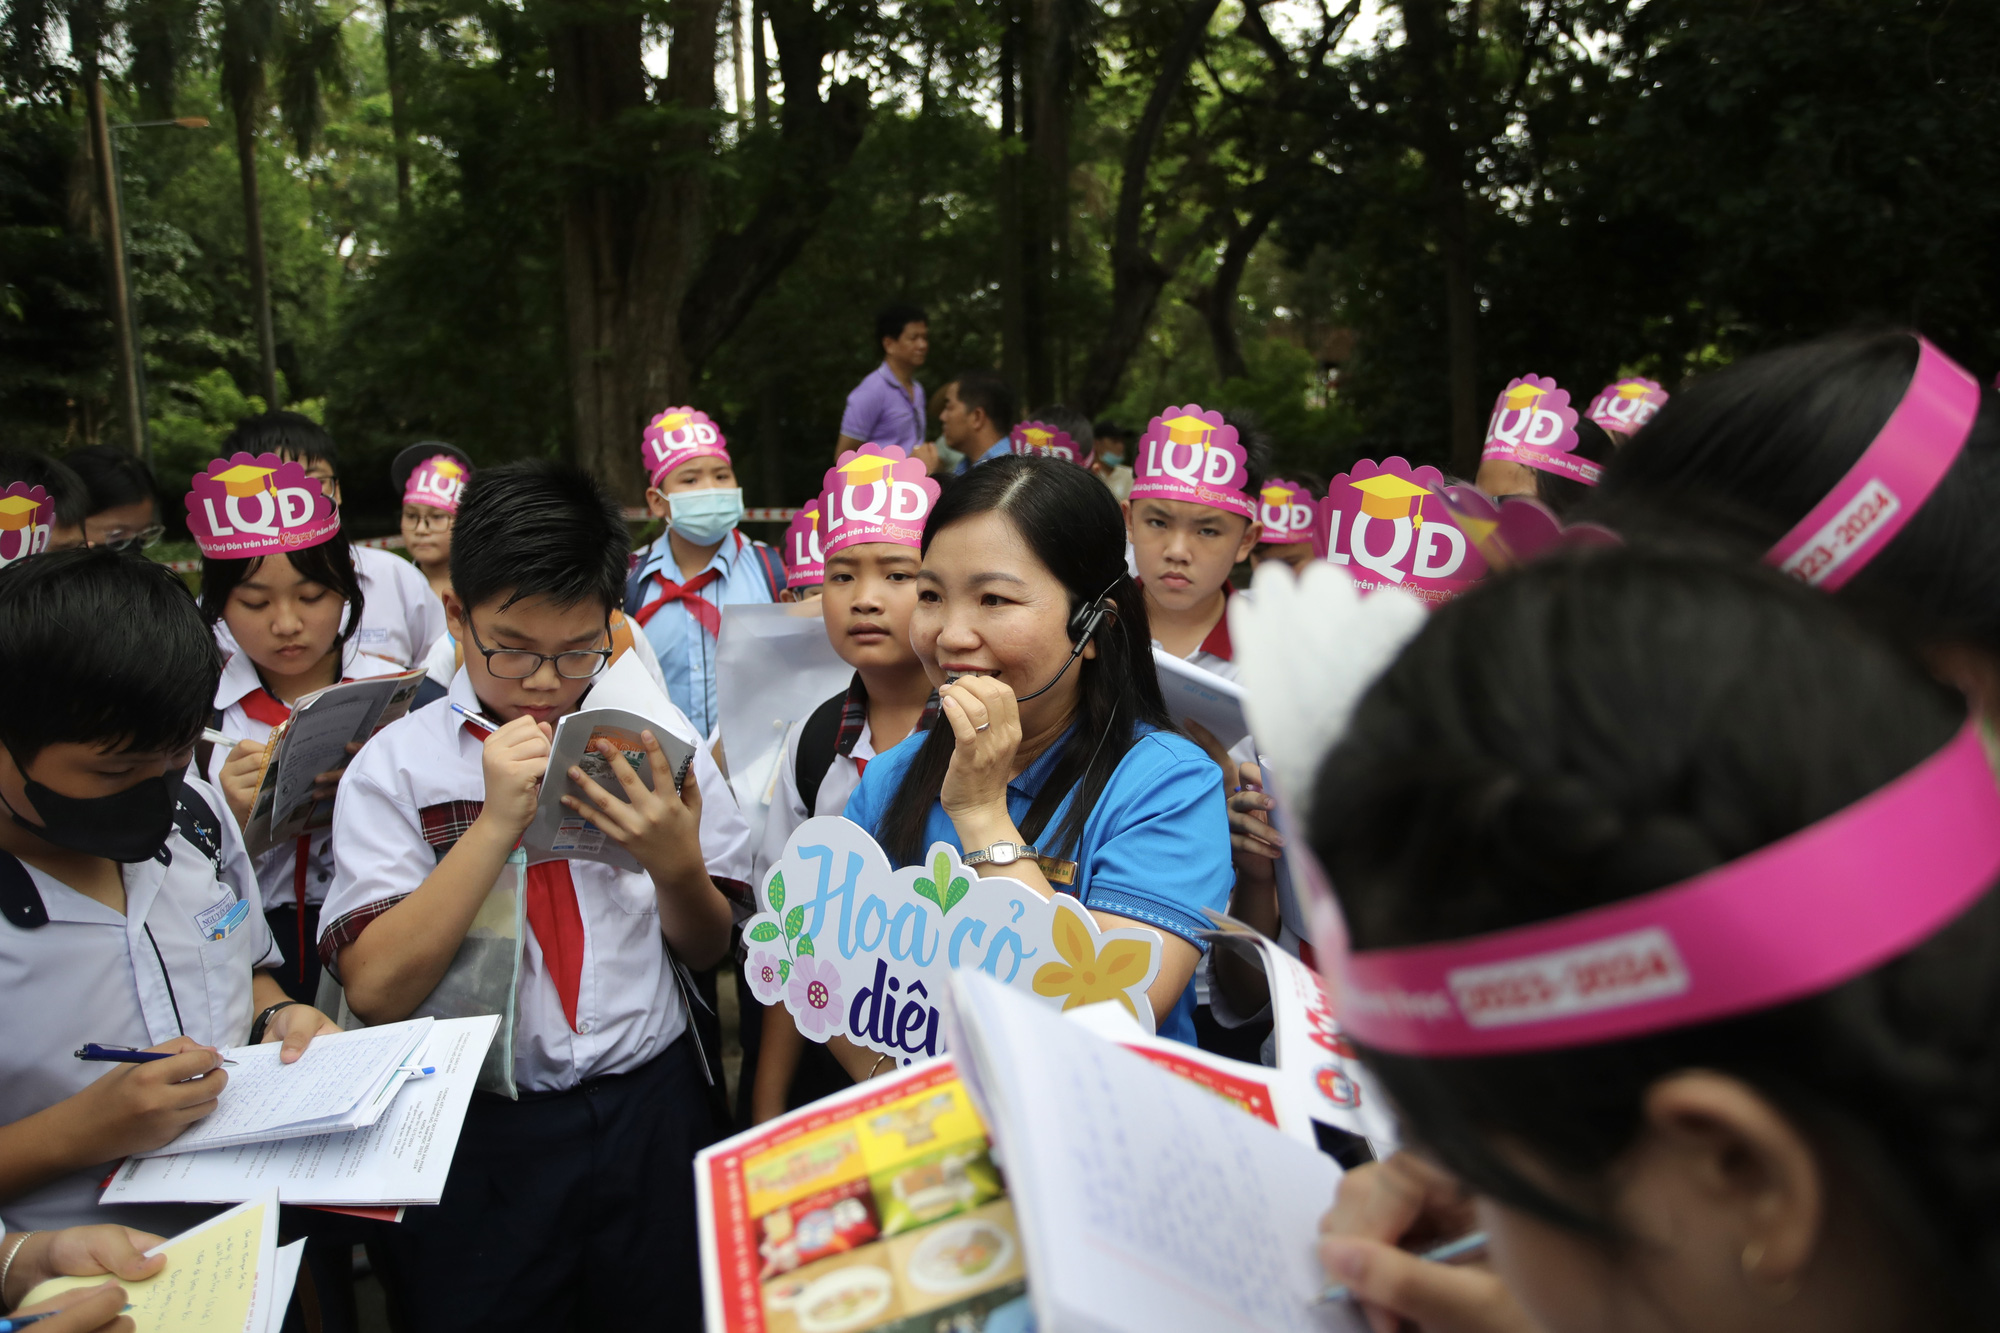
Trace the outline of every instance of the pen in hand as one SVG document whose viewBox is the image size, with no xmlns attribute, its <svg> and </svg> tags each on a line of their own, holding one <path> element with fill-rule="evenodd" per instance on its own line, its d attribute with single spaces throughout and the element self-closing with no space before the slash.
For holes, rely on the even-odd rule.
<svg viewBox="0 0 2000 1333">
<path fill-rule="evenodd" d="M 1476 1257 L 1484 1253 L 1488 1243 L 1487 1233 L 1475 1231 L 1464 1236 L 1422 1252 L 1418 1257 L 1426 1262 L 1443 1263 Z M 1326 1304 L 1351 1298 L 1351 1293 L 1344 1284 L 1334 1284 L 1327 1287 L 1316 1300 L 1314 1304 Z"/>
<path fill-rule="evenodd" d="M 82 1061 L 139 1064 L 172 1058 L 177 1052 L 147 1051 L 134 1048 L 87 1043 L 74 1052 L 74 1057 Z M 219 1062 L 224 1065 L 236 1065 L 234 1060 L 223 1058 Z"/>
</svg>

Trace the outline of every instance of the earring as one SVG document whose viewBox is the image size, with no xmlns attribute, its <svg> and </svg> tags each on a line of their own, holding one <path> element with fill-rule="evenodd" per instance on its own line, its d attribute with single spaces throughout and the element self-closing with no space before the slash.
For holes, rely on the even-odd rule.
<svg viewBox="0 0 2000 1333">
<path fill-rule="evenodd" d="M 1739 1259 L 1746 1282 L 1774 1306 L 1787 1304 L 1797 1295 L 1799 1283 L 1796 1275 L 1775 1283 L 1768 1280 L 1759 1272 L 1765 1256 L 1765 1244 L 1760 1240 L 1753 1240 L 1746 1243 Z"/>
</svg>

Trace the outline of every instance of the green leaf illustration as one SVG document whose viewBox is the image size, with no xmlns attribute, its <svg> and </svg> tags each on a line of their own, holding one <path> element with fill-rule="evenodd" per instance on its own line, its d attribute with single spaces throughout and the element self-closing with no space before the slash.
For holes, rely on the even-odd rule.
<svg viewBox="0 0 2000 1333">
<path fill-rule="evenodd" d="M 941 851 L 934 857 L 932 875 L 937 885 L 941 887 L 945 885 L 949 876 L 950 868 L 950 862 L 948 856 Z"/>
<path fill-rule="evenodd" d="M 919 877 L 914 883 L 914 890 L 918 896 L 925 898 L 942 907 L 937 884 L 930 878 Z"/>
<path fill-rule="evenodd" d="M 775 913 L 783 911 L 786 898 L 786 892 L 783 878 L 781 873 L 774 873 L 767 888 L 771 911 Z"/>
<path fill-rule="evenodd" d="M 795 951 L 798 956 L 815 956 L 815 949 L 812 936 L 802 936 L 796 941 Z"/>
<path fill-rule="evenodd" d="M 779 970 L 781 982 L 788 981 L 792 967 L 792 963 L 788 960 L 780 960 Z"/>
<path fill-rule="evenodd" d="M 786 916 L 784 922 L 784 935 L 787 940 L 795 939 L 802 929 L 805 917 L 804 905 L 800 905 L 792 909 Z"/>
<path fill-rule="evenodd" d="M 965 897 L 969 893 L 970 885 L 967 879 L 963 877 L 953 878 L 949 885 L 942 906 L 943 910 L 948 913 L 950 909 Z"/>
<path fill-rule="evenodd" d="M 778 926 L 774 922 L 766 921 L 758 924 L 751 929 L 749 939 L 758 942 L 769 942 L 777 940 L 780 934 Z"/>
</svg>

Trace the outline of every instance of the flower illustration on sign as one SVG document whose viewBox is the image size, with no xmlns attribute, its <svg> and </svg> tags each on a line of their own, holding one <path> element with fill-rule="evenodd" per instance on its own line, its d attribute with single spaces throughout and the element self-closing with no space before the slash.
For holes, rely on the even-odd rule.
<svg viewBox="0 0 2000 1333">
<path fill-rule="evenodd" d="M 1144 975 L 1150 960 L 1146 946 L 1132 940 L 1110 940 L 1099 952 L 1082 917 L 1082 909 L 1059 897 L 1057 911 L 1051 935 L 1062 962 L 1044 964 L 1035 972 L 1031 986 L 1035 993 L 1052 998 L 1062 997 L 1064 1010 L 1115 998 L 1137 1017 L 1137 1012 L 1126 990 Z"/>
<path fill-rule="evenodd" d="M 931 877 L 918 877 L 913 888 L 917 894 L 937 904 L 942 913 L 947 913 L 969 892 L 970 882 L 964 877 L 950 878 L 950 859 L 940 852 L 934 859 Z"/>
<path fill-rule="evenodd" d="M 746 977 L 758 1002 L 767 1005 L 775 1003 L 785 994 L 785 984 L 791 969 L 790 959 L 764 950 L 752 951 Z"/>
<path fill-rule="evenodd" d="M 801 1030 L 814 1034 L 843 1030 L 845 1020 L 843 996 L 838 988 L 841 980 L 838 970 L 831 963 L 809 955 L 799 961 L 793 970 L 787 994 L 788 1004 Z"/>
</svg>

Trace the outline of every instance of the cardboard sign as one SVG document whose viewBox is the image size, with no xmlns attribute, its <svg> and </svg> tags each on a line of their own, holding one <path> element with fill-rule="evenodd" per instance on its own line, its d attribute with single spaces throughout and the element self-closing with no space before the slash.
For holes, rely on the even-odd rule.
<svg viewBox="0 0 2000 1333">
<path fill-rule="evenodd" d="M 47 549 L 52 539 L 55 505 L 43 488 L 16 481 L 0 493 L 0 566 Z"/>
<path fill-rule="evenodd" d="M 893 870 L 884 851 L 859 825 L 839 817 L 815 817 L 798 826 L 758 890 L 759 912 L 745 923 L 746 977 L 760 1003 L 783 1003 L 804 1035 L 822 1043 L 837 1035 L 906 1063 L 941 1053 L 939 1005 L 951 970 L 971 967 L 1060 1008 L 1117 1000 L 1150 1030 L 1155 1020 L 1146 993 L 1160 968 L 1161 938 L 1148 927 L 1102 929 L 1076 899 L 1059 893 L 1051 901 L 1013 878 L 977 875 L 945 842 L 933 843 L 922 865 Z"/>
</svg>

